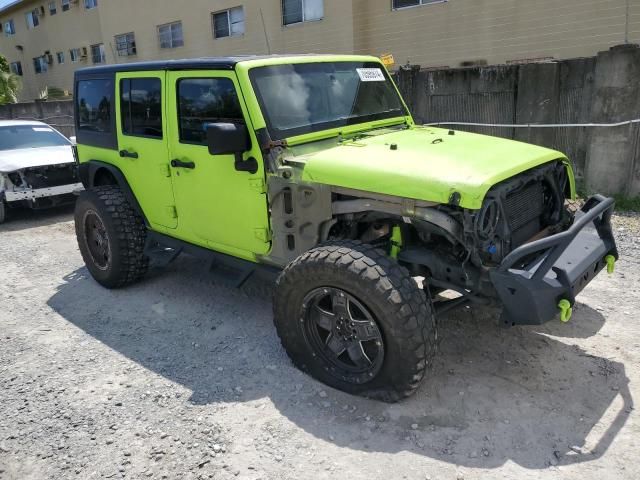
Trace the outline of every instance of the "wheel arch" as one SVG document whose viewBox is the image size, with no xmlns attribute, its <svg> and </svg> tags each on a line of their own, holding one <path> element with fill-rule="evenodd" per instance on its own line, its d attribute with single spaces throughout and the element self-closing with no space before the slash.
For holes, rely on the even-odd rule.
<svg viewBox="0 0 640 480">
<path fill-rule="evenodd" d="M 89 160 L 88 162 L 84 162 L 79 165 L 79 177 L 85 189 L 89 189 L 97 186 L 116 185 L 121 189 L 127 200 L 133 208 L 144 220 L 146 227 L 150 226 L 148 220 L 123 172 L 117 166 L 97 160 Z"/>
</svg>

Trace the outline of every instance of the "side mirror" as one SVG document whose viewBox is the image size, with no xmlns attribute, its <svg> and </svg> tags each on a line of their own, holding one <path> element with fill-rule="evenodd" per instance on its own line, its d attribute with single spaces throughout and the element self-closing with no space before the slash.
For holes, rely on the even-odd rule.
<svg viewBox="0 0 640 480">
<path fill-rule="evenodd" d="M 241 154 L 250 149 L 251 145 L 247 127 L 245 125 L 232 123 L 210 123 L 206 125 L 206 134 L 208 147 L 210 155 Z"/>
<path fill-rule="evenodd" d="M 235 170 L 247 172 L 254 174 L 258 171 L 258 163 L 256 159 L 252 157 L 243 161 L 243 153 L 251 148 L 251 142 L 248 129 L 245 124 L 227 123 L 210 123 L 205 126 L 208 148 L 210 155 L 222 155 L 233 154 L 235 157 Z"/>
</svg>

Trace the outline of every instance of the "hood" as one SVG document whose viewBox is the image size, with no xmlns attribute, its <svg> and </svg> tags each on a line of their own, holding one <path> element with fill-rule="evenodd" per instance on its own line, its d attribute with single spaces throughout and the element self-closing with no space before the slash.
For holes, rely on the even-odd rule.
<svg viewBox="0 0 640 480">
<path fill-rule="evenodd" d="M 74 162 L 72 146 L 59 146 L 34 148 L 0 151 L 0 173 L 7 173 L 26 168 L 62 164 Z"/>
<path fill-rule="evenodd" d="M 517 174 L 553 160 L 567 160 L 563 154 L 550 149 L 505 139 L 457 131 L 450 135 L 448 130 L 437 128 L 416 127 L 345 142 L 331 148 L 296 157 L 295 161 L 304 163 L 303 180 L 371 192 L 447 204 L 452 193 L 457 192 L 461 195 L 460 206 L 471 209 L 480 208 L 487 192 L 496 184 Z"/>
</svg>

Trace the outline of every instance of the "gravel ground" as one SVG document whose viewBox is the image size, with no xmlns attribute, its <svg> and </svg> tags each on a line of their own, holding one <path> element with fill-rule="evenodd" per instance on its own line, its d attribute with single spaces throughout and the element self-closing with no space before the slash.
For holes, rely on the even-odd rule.
<svg viewBox="0 0 640 480">
<path fill-rule="evenodd" d="M 441 352 L 432 373 L 414 397 L 392 406 L 354 397 L 327 388 L 293 368 L 279 344 L 272 323 L 270 301 L 216 284 L 194 258 L 182 257 L 166 269 L 153 271 L 144 282 L 119 292 L 102 289 L 89 276 L 77 251 L 70 210 L 38 213 L 22 212 L 0 229 L 0 479 L 194 478 L 285 479 L 528 479 L 551 478 L 591 480 L 640 478 L 640 427 L 632 399 L 640 393 L 640 327 L 637 322 L 640 299 L 640 216 L 623 214 L 614 218 L 622 258 L 613 277 L 602 274 L 581 294 L 574 318 L 567 326 L 555 321 L 542 327 L 498 328 L 493 310 L 462 310 L 446 316 L 441 323 Z"/>
</svg>

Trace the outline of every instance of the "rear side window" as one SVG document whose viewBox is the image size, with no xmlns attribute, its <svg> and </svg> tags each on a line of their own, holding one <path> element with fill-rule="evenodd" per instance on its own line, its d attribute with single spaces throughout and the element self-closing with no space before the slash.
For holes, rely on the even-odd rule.
<svg viewBox="0 0 640 480">
<path fill-rule="evenodd" d="M 120 106 L 121 112 L 122 132 L 126 135 L 163 139 L 162 112 L 162 84 L 159 78 L 122 79 L 120 84 L 121 98 Z"/>
<path fill-rule="evenodd" d="M 233 82 L 227 78 L 209 79 L 183 79 L 178 82 L 178 113 L 180 141 L 184 143 L 190 143 L 206 145 L 206 124 L 217 122 L 244 123 L 243 115 Z"/>
<path fill-rule="evenodd" d="M 77 114 L 78 130 L 81 131 L 103 133 L 112 133 L 112 98 L 114 87 L 112 79 L 94 79 L 80 81 L 79 80 L 77 88 Z"/>
</svg>

